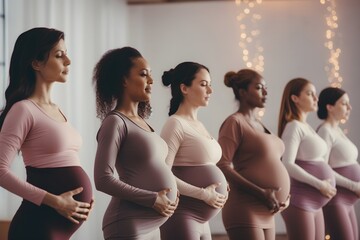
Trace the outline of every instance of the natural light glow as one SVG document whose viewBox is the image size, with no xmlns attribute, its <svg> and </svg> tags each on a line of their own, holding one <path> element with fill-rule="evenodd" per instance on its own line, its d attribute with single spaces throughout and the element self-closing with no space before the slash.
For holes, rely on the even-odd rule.
<svg viewBox="0 0 360 240">
<path fill-rule="evenodd" d="M 239 15 L 235 18 L 239 21 L 240 35 L 240 39 L 239 46 L 242 50 L 242 59 L 244 63 L 247 68 L 251 68 L 259 72 L 264 72 L 264 57 L 262 53 L 264 50 L 261 44 L 259 36 L 260 36 L 260 31 L 257 25 L 260 20 L 261 20 L 262 16 L 256 12 L 258 5 L 262 4 L 262 0 L 234 0 L 238 8 L 239 6 Z"/>
<path fill-rule="evenodd" d="M 327 74 L 330 86 L 335 87 L 341 88 L 343 80 L 340 73 L 339 59 L 341 50 L 337 45 L 338 26 L 339 26 L 337 22 L 338 18 L 336 10 L 335 0 L 320 0 L 320 3 L 324 5 L 325 9 L 325 20 L 326 26 L 325 37 L 325 41 L 324 45 L 329 51 L 329 58 L 324 68 Z"/>
</svg>

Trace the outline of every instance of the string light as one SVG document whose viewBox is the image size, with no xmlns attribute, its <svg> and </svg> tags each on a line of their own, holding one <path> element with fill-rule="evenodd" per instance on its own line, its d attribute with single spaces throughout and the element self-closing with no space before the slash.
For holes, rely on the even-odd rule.
<svg viewBox="0 0 360 240">
<path fill-rule="evenodd" d="M 341 53 L 341 49 L 338 47 L 336 47 L 336 41 L 338 26 L 338 18 L 336 10 L 335 0 L 320 0 L 320 3 L 324 6 L 326 10 L 325 17 L 326 24 L 325 39 L 326 39 L 324 45 L 329 51 L 330 55 L 328 60 L 324 68 L 327 74 L 329 83 L 333 87 L 341 88 L 343 80 L 340 74 L 339 57 Z"/>
<path fill-rule="evenodd" d="M 239 46 L 242 50 L 242 59 L 246 67 L 253 69 L 259 72 L 264 72 L 264 56 L 262 55 L 264 50 L 262 46 L 259 38 L 260 34 L 257 24 L 262 18 L 260 14 L 255 11 L 258 5 L 262 4 L 262 0 L 235 0 L 236 5 L 240 8 L 240 12 L 236 18 L 240 23 L 240 37 Z"/>
</svg>

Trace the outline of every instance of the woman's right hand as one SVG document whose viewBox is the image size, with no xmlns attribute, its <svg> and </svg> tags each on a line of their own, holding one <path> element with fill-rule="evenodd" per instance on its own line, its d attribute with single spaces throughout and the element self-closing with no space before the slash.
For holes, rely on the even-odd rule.
<svg viewBox="0 0 360 240">
<path fill-rule="evenodd" d="M 331 197 L 335 196 L 336 192 L 337 191 L 335 187 L 332 186 L 330 182 L 332 181 L 330 179 L 326 179 L 321 181 L 322 183 L 320 190 L 321 194 L 322 194 L 326 197 L 329 198 L 333 198 Z"/>
<path fill-rule="evenodd" d="M 275 213 L 279 211 L 281 207 L 281 203 L 278 200 L 276 196 L 276 193 L 282 189 L 278 188 L 280 189 L 269 188 L 265 188 L 267 189 L 263 189 L 263 193 L 265 204 L 271 212 Z"/>
<path fill-rule="evenodd" d="M 69 220 L 74 223 L 79 224 L 79 220 L 86 220 L 91 207 L 91 204 L 84 202 L 77 201 L 72 197 L 82 192 L 84 188 L 80 187 L 79 188 L 63 193 L 59 195 L 55 195 L 50 193 L 47 193 L 44 198 L 42 203 L 47 205 L 53 208 L 61 215 Z"/>
<path fill-rule="evenodd" d="M 216 191 L 216 188 L 220 186 L 220 183 L 215 183 L 208 186 L 204 189 L 204 193 L 206 197 L 202 200 L 206 203 L 211 206 L 215 208 L 223 208 L 224 204 L 225 205 L 227 198 L 225 195 L 221 194 Z"/>
<path fill-rule="evenodd" d="M 163 190 L 158 192 L 156 200 L 153 206 L 154 209 L 160 214 L 166 217 L 168 217 L 172 216 L 178 204 L 178 198 L 175 202 L 171 202 L 167 195 L 171 190 L 172 189 L 165 189 Z"/>
</svg>

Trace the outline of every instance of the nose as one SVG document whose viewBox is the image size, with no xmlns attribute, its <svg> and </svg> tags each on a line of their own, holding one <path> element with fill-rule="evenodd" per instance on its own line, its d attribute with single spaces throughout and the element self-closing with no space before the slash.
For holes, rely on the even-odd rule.
<svg viewBox="0 0 360 240">
<path fill-rule="evenodd" d="M 314 101 L 318 102 L 318 98 L 316 94 L 314 94 L 313 97 Z"/>
<path fill-rule="evenodd" d="M 148 76 L 148 80 L 147 83 L 149 84 L 153 84 L 153 78 L 150 76 Z"/>
<path fill-rule="evenodd" d="M 348 107 L 348 110 L 352 110 L 352 107 L 349 103 L 347 107 Z"/>
<path fill-rule="evenodd" d="M 207 93 L 211 94 L 213 91 L 212 87 L 210 86 L 208 86 L 207 91 Z"/>
<path fill-rule="evenodd" d="M 263 90 L 262 94 L 263 92 L 263 96 L 266 96 L 268 93 L 267 88 L 264 87 Z"/>
<path fill-rule="evenodd" d="M 66 55 L 65 56 L 65 65 L 67 66 L 71 64 L 71 62 L 70 58 Z"/>
</svg>

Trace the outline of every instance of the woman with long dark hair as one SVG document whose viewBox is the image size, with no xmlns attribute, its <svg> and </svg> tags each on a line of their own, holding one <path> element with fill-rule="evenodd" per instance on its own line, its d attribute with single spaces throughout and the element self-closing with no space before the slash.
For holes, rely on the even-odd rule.
<svg viewBox="0 0 360 240">
<path fill-rule="evenodd" d="M 81 137 L 68 121 L 65 115 L 51 99 L 51 88 L 55 82 L 65 83 L 67 79 L 70 62 L 64 40 L 64 33 L 55 29 L 43 28 L 33 28 L 23 33 L 17 38 L 11 58 L 9 74 L 9 85 L 5 92 L 6 104 L 0 116 L 0 186 L 19 196 L 24 199 L 10 224 L 9 239 L 13 240 L 30 239 L 49 239 L 64 240 L 69 239 L 87 217 L 91 207 L 92 197 L 92 189 L 89 178 L 81 167 L 78 152 L 82 142 Z M 10 165 L 18 152 L 22 153 L 27 175 L 27 182 L 23 181 L 10 171 Z"/>
</svg>

